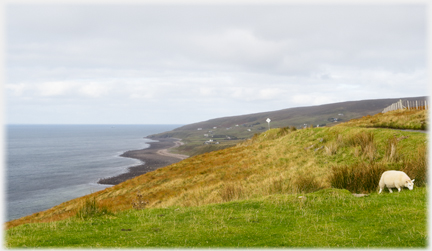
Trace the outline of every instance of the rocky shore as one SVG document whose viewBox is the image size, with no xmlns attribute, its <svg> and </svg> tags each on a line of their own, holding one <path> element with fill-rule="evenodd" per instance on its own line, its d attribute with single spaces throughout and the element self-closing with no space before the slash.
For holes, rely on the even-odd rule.
<svg viewBox="0 0 432 251">
<path fill-rule="evenodd" d="M 182 144 L 180 140 L 175 138 L 156 138 L 153 140 L 158 140 L 158 142 L 153 142 L 149 143 L 150 147 L 145 149 L 128 151 L 120 155 L 123 157 L 134 158 L 143 161 L 143 164 L 127 168 L 129 172 L 121 174 L 117 176 L 100 179 L 98 182 L 99 184 L 110 185 L 115 185 L 127 180 L 146 173 L 155 170 L 159 168 L 164 167 L 177 162 L 188 157 L 188 156 L 179 154 L 175 154 L 169 153 L 168 149 L 171 148 L 180 146 Z"/>
</svg>

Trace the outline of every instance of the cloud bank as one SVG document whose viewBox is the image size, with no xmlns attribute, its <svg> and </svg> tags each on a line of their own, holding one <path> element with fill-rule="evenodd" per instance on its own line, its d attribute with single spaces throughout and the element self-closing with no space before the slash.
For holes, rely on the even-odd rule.
<svg viewBox="0 0 432 251">
<path fill-rule="evenodd" d="M 159 123 L 172 124 L 191 123 L 218 117 L 353 100 L 427 95 L 426 54 L 426 6 L 417 4 L 357 5 L 207 5 L 25 5 L 6 6 L 6 118 L 8 123 L 139 124 Z"/>
</svg>

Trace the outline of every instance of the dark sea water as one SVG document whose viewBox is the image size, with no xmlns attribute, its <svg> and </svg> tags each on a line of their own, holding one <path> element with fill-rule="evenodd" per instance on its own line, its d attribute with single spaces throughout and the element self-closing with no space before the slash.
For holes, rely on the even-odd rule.
<svg viewBox="0 0 432 251">
<path fill-rule="evenodd" d="M 98 185 L 97 181 L 101 178 L 113 176 L 126 172 L 128 167 L 140 164 L 140 160 L 119 157 L 124 151 L 147 148 L 152 140 L 143 138 L 149 135 L 171 130 L 181 125 L 7 125 L 5 133 L 5 155 L 6 159 L 5 168 L 6 196 L 5 220 L 7 221 L 48 209 L 63 202 L 94 192 L 104 189 L 109 186 Z"/>
</svg>

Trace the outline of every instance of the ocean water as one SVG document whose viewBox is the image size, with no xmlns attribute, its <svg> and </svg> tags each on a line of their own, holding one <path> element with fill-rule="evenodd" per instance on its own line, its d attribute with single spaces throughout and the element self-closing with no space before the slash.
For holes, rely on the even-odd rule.
<svg viewBox="0 0 432 251">
<path fill-rule="evenodd" d="M 171 130 L 181 125 L 7 125 L 5 129 L 5 154 L 6 160 L 5 167 L 6 197 L 5 220 L 7 221 L 48 209 L 63 202 L 94 192 L 104 189 L 110 186 L 96 184 L 99 179 L 113 176 L 126 172 L 128 167 L 140 164 L 138 160 L 118 156 L 126 151 L 147 148 L 153 140 L 143 138 L 149 135 Z"/>
</svg>

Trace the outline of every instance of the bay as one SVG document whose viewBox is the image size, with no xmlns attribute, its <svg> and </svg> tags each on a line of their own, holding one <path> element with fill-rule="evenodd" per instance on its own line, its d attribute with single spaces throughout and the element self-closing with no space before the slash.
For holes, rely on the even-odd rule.
<svg viewBox="0 0 432 251">
<path fill-rule="evenodd" d="M 97 184 L 98 179 L 114 176 L 126 172 L 128 167 L 141 164 L 139 160 L 120 157 L 123 152 L 130 150 L 143 149 L 149 147 L 149 143 L 154 141 L 145 137 L 149 135 L 171 130 L 182 125 L 6 125 L 6 173 L 5 177 L 6 185 L 6 220 L 8 221 L 48 209 L 63 202 L 94 192 L 104 189 L 109 186 Z"/>
</svg>

